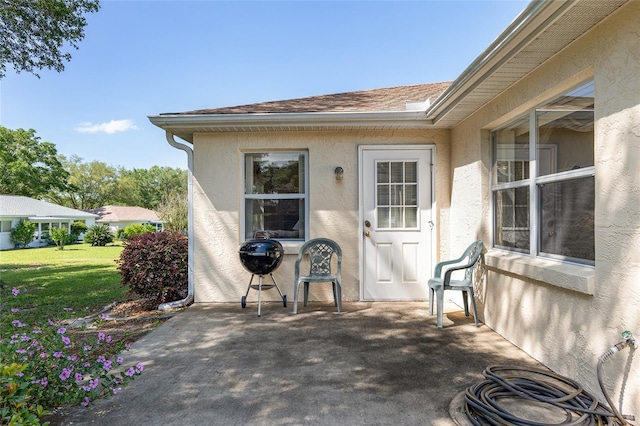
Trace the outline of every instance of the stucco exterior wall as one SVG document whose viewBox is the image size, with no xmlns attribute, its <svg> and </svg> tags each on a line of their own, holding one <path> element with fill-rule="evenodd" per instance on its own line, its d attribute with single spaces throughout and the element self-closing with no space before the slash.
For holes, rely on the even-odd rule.
<svg viewBox="0 0 640 426">
<path fill-rule="evenodd" d="M 240 264 L 237 251 L 242 240 L 240 233 L 242 182 L 241 170 L 242 152 L 254 150 L 307 150 L 309 158 L 309 238 L 326 237 L 336 240 L 343 250 L 342 293 L 344 301 L 359 300 L 359 246 L 358 149 L 358 145 L 393 144 L 424 144 L 436 146 L 436 199 L 440 192 L 448 194 L 448 152 L 449 130 L 427 131 L 360 131 L 296 132 L 292 131 L 253 133 L 211 133 L 194 135 L 194 232 L 198 237 L 195 241 L 194 271 L 195 287 L 194 294 L 196 302 L 238 302 L 246 292 L 250 275 Z M 294 264 L 297 254 L 296 247 L 288 249 L 283 263 L 274 274 L 279 286 L 291 301 L 293 297 Z M 310 300 L 332 300 L 331 286 L 311 286 Z M 276 289 L 262 293 L 265 300 L 280 300 Z M 333 171 L 338 165 L 344 169 L 344 180 L 336 181 Z M 250 302 L 256 300 L 257 291 L 251 290 L 248 298 Z"/>
<path fill-rule="evenodd" d="M 524 256 L 504 256 L 494 250 L 488 253 L 484 277 L 478 288 L 479 308 L 487 325 L 557 372 L 577 380 L 596 395 L 600 394 L 596 374 L 597 358 L 609 347 L 621 340 L 620 331 L 629 330 L 640 339 L 640 21 L 640 2 L 632 1 L 509 90 L 498 97 L 452 131 L 451 248 L 458 251 L 470 240 L 479 236 L 490 246 L 491 235 L 489 176 L 490 156 L 489 129 L 502 124 L 575 85 L 590 78 L 595 82 L 596 260 L 595 268 L 568 265 L 552 261 L 534 261 Z M 614 401 L 622 400 L 622 412 L 640 414 L 640 357 L 633 351 L 625 350 L 605 363 L 606 384 Z M 573 277 L 587 284 L 572 287 Z"/>
</svg>

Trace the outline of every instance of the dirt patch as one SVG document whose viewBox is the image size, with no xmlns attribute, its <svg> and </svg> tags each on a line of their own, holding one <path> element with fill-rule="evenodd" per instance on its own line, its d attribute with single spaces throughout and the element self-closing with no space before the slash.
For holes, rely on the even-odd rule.
<svg viewBox="0 0 640 426">
<path fill-rule="evenodd" d="M 153 303 L 146 299 L 138 298 L 114 303 L 101 311 L 79 321 L 67 330 L 72 339 L 80 344 L 95 338 L 96 334 L 101 332 L 112 339 L 110 343 L 101 345 L 103 351 L 112 354 L 120 343 L 133 343 L 184 309 L 177 309 L 166 311 L 157 311 L 157 303 Z"/>
</svg>

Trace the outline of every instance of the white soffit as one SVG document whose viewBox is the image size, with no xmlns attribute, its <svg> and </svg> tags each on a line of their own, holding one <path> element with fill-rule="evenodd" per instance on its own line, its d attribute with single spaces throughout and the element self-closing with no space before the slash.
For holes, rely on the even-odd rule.
<svg viewBox="0 0 640 426">
<path fill-rule="evenodd" d="M 453 127 L 584 34 L 629 0 L 538 0 L 532 2 L 496 40 L 492 43 L 438 99 L 427 111 L 427 115 L 437 127 Z"/>
</svg>

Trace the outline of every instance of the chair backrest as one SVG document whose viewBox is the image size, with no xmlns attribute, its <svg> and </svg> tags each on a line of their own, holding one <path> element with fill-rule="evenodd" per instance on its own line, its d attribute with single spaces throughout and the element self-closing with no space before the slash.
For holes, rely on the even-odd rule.
<svg viewBox="0 0 640 426">
<path fill-rule="evenodd" d="M 465 279 L 471 282 L 476 264 L 480 257 L 482 253 L 483 245 L 483 241 L 474 241 L 465 251 L 463 258 L 467 259 L 467 265 L 470 265 L 465 271 Z"/>
<path fill-rule="evenodd" d="M 341 274 L 342 252 L 340 247 L 335 241 L 325 238 L 318 238 L 307 241 L 301 248 L 296 263 L 296 270 L 305 255 L 308 255 L 310 266 L 309 274 L 317 276 L 328 275 L 332 274 L 331 262 L 334 254 L 337 256 L 337 274 Z"/>
</svg>

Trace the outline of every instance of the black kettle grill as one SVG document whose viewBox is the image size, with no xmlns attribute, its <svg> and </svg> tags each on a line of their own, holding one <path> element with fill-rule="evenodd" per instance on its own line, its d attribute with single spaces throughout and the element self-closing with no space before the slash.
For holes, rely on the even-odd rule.
<svg viewBox="0 0 640 426">
<path fill-rule="evenodd" d="M 286 295 L 282 294 L 272 274 L 280 265 L 284 258 L 284 249 L 279 241 L 268 239 L 255 239 L 244 242 L 240 247 L 239 252 L 240 260 L 244 268 L 252 274 L 246 293 L 241 299 L 241 305 L 243 309 L 246 308 L 246 303 L 247 297 L 251 288 L 258 290 L 258 316 L 261 316 L 261 292 L 275 287 L 278 291 L 283 302 L 283 306 L 286 307 L 287 303 Z M 273 284 L 263 284 L 263 276 L 268 274 L 271 278 Z M 258 284 L 253 284 L 253 280 L 255 275 L 259 276 Z"/>
</svg>

